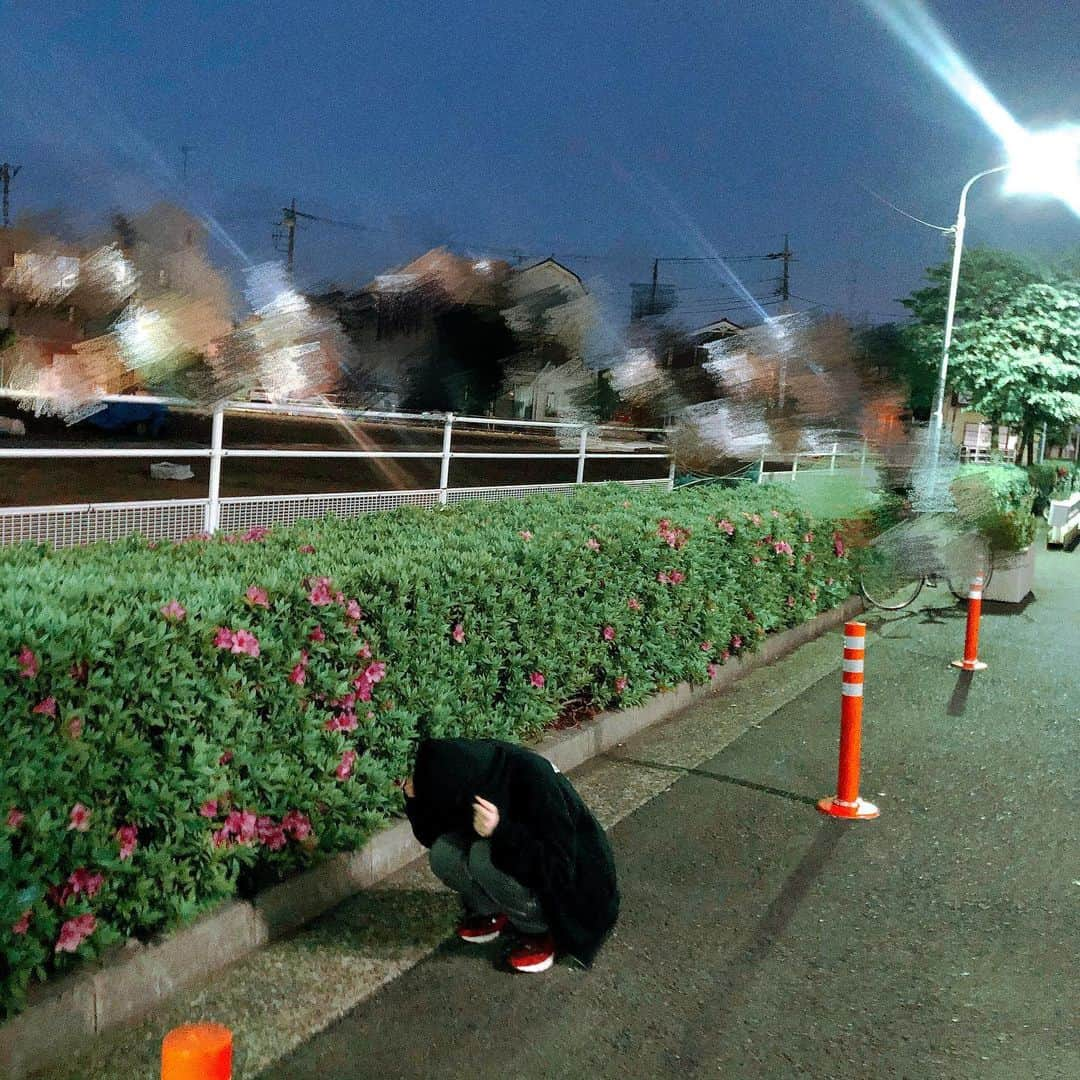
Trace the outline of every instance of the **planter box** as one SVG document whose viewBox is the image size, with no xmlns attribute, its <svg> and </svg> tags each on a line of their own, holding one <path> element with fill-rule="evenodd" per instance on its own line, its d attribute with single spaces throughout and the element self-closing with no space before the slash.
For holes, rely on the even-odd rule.
<svg viewBox="0 0 1080 1080">
<path fill-rule="evenodd" d="M 1009 553 L 995 553 L 993 573 L 989 586 L 984 592 L 983 599 L 1017 604 L 1022 602 L 1031 592 L 1034 574 L 1035 550 L 1034 544 L 1019 552 Z"/>
</svg>

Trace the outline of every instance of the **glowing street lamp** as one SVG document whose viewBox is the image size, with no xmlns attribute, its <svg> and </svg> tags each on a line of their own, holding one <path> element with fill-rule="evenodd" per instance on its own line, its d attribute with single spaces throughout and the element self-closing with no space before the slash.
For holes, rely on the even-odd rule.
<svg viewBox="0 0 1080 1080">
<path fill-rule="evenodd" d="M 1007 172 L 1005 188 L 1007 194 L 1048 195 L 1059 199 L 1080 214 L 1080 125 L 1063 128 L 1035 133 L 1023 132 L 1008 143 L 1009 163 L 980 172 L 971 178 L 962 188 L 954 234 L 954 249 L 942 355 L 930 425 L 930 495 L 933 499 L 942 437 L 944 399 L 966 219 L 966 204 L 969 191 L 979 179 L 996 173 Z"/>
</svg>

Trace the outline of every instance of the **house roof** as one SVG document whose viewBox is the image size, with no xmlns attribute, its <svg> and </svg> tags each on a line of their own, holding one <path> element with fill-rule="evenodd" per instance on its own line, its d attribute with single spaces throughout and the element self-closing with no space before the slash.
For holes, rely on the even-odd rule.
<svg viewBox="0 0 1080 1080">
<path fill-rule="evenodd" d="M 691 331 L 690 330 L 689 337 L 702 337 L 720 334 L 727 334 L 736 333 L 744 329 L 741 325 L 735 323 L 723 316 L 722 318 Z"/>
</svg>

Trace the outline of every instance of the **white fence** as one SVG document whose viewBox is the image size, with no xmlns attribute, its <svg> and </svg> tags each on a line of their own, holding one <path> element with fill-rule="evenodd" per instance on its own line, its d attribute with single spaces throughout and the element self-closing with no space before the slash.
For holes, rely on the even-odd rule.
<svg viewBox="0 0 1080 1080">
<path fill-rule="evenodd" d="M 0 508 L 0 545 L 24 541 L 69 546 L 119 538 L 137 532 L 151 539 L 183 539 L 199 532 L 236 532 L 259 526 L 287 525 L 299 520 L 327 515 L 349 516 L 413 505 L 433 508 L 474 499 L 491 500 L 548 492 L 569 493 L 583 483 L 588 460 L 666 461 L 665 475 L 653 479 L 621 481 L 629 485 L 674 485 L 674 458 L 666 446 L 656 452 L 589 450 L 589 436 L 600 437 L 606 432 L 664 434 L 662 429 L 593 425 L 586 422 L 533 421 L 329 408 L 324 406 L 224 403 L 212 411 L 210 446 L 193 450 L 157 446 L 142 448 L 49 448 L 0 446 L 0 462 L 11 459 L 203 458 L 210 462 L 208 490 L 205 498 Z M 428 489 L 315 494 L 224 497 L 220 495 L 222 462 L 227 458 L 296 458 L 346 459 L 424 459 L 440 461 L 439 487 Z M 381 421 L 442 426 L 441 450 L 229 449 L 224 442 L 225 412 L 290 415 L 333 420 Z M 560 460 L 577 463 L 574 483 L 531 484 L 452 488 L 449 483 L 451 462 L 455 460 Z M 540 430 L 554 435 L 577 434 L 576 450 L 538 453 L 526 451 L 502 452 L 454 451 L 453 436 L 462 426 Z M 106 396 L 102 401 L 192 407 L 190 402 L 146 396 Z M 0 397 L 36 396 L 2 389 Z"/>
<path fill-rule="evenodd" d="M 791 455 L 791 465 L 789 469 L 766 471 L 764 456 L 759 462 L 757 484 L 792 482 L 797 478 L 800 464 L 805 467 L 828 461 L 828 471 L 836 472 L 839 461 L 841 469 L 852 469 L 854 462 L 858 463 L 859 475 L 863 475 L 867 467 L 867 445 L 864 441 L 860 451 L 839 451 L 839 443 L 833 443 L 830 452 L 798 452 Z"/>
</svg>

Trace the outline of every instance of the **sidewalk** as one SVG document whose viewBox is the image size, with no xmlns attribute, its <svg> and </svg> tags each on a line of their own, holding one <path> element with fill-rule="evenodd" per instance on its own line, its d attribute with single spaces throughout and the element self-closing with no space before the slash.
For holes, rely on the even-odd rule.
<svg viewBox="0 0 1080 1080">
<path fill-rule="evenodd" d="M 468 947 L 449 937 L 457 906 L 420 863 L 224 974 L 213 988 L 186 995 L 160 1015 L 56 1078 L 152 1075 L 161 1034 L 175 1023 L 206 1016 L 230 1024 L 237 1038 L 237 1077 L 464 1077 L 665 1077 L 669 1076 L 1050 1078 L 1080 1076 L 1075 1014 L 1080 850 L 1074 812 L 1078 751 L 1080 555 L 1039 550 L 1035 598 L 1024 610 L 985 604 L 980 655 L 991 667 L 973 677 L 948 667 L 963 642 L 963 614 L 942 591 L 925 593 L 918 609 L 884 616 L 868 612 L 863 789 L 883 810 L 878 822 L 840 823 L 821 817 L 812 806 L 834 783 L 839 709 L 840 633 L 830 634 L 572 774 L 574 782 L 612 834 L 624 900 L 619 928 L 588 973 L 562 965 L 537 978 L 493 971 L 493 947 Z"/>
</svg>

